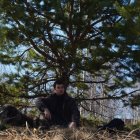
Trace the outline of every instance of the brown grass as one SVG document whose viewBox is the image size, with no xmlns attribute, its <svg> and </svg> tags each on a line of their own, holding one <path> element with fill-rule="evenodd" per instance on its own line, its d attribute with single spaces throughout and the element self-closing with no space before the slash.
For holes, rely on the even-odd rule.
<svg viewBox="0 0 140 140">
<path fill-rule="evenodd" d="M 82 127 L 78 129 L 62 129 L 54 128 L 45 132 L 41 132 L 36 129 L 32 129 L 32 130 L 28 128 L 11 128 L 4 131 L 0 131 L 0 140 L 140 140 L 140 129 L 136 129 L 130 132 L 118 132 L 115 134 L 111 134 L 106 131 L 98 132 L 97 132 L 92 128 L 82 128 Z"/>
</svg>

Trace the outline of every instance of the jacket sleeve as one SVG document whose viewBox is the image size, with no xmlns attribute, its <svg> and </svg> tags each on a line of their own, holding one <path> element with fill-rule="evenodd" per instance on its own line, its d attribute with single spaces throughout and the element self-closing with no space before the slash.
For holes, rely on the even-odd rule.
<svg viewBox="0 0 140 140">
<path fill-rule="evenodd" d="M 80 113 L 78 109 L 78 106 L 75 100 L 73 99 L 72 98 L 71 105 L 72 116 L 72 120 L 74 123 L 75 121 L 78 127 L 80 124 Z"/>
</svg>

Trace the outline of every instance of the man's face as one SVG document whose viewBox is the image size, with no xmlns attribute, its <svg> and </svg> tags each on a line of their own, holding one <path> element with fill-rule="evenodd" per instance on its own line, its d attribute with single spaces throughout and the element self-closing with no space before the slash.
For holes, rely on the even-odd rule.
<svg viewBox="0 0 140 140">
<path fill-rule="evenodd" d="M 63 95 L 65 91 L 64 85 L 62 84 L 56 84 L 55 89 L 54 87 L 54 92 L 58 95 Z"/>
</svg>

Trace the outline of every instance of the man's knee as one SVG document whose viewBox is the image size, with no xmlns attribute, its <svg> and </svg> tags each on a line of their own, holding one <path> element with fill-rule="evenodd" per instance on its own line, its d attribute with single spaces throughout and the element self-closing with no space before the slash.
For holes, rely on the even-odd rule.
<svg viewBox="0 0 140 140">
<path fill-rule="evenodd" d="M 43 101 L 43 99 L 44 98 L 40 97 L 36 99 L 35 104 L 37 107 L 41 105 L 42 105 Z"/>
<path fill-rule="evenodd" d="M 43 112 L 43 108 L 47 107 L 46 106 L 46 98 L 42 97 L 38 97 L 40 98 L 37 98 L 35 102 L 35 106 L 42 112 Z"/>
</svg>

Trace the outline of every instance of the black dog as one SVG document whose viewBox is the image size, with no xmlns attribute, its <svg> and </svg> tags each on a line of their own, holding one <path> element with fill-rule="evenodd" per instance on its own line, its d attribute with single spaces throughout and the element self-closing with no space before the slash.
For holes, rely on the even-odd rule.
<svg viewBox="0 0 140 140">
<path fill-rule="evenodd" d="M 124 121 L 118 118 L 115 118 L 112 120 L 107 124 L 99 128 L 98 131 L 103 130 L 108 130 L 110 132 L 115 132 L 115 130 L 119 130 L 120 131 L 124 130 L 125 125 Z"/>
<path fill-rule="evenodd" d="M 31 127 L 33 127 L 34 123 L 33 119 L 23 114 L 13 106 L 11 105 L 5 105 L 1 108 L 0 115 L 0 119 L 3 124 L 7 124 L 15 126 L 25 126 L 26 124 L 26 123 Z"/>
</svg>

